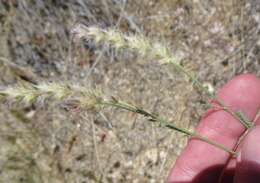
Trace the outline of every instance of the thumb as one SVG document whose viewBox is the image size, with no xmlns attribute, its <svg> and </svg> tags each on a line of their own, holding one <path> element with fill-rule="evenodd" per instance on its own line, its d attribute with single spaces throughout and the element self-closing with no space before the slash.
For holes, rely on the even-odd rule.
<svg viewBox="0 0 260 183">
<path fill-rule="evenodd" d="M 237 161 L 237 166 L 235 174 L 235 183 L 259 183 L 260 181 L 260 126 L 255 126 L 250 132 L 245 139 L 242 146 L 241 153 L 238 158 Z"/>
</svg>

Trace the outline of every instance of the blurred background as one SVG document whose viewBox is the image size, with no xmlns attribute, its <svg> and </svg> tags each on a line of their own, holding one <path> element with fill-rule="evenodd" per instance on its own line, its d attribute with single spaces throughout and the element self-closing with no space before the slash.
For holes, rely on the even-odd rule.
<svg viewBox="0 0 260 183">
<path fill-rule="evenodd" d="M 206 108 L 205 98 L 189 84 L 181 74 L 166 66 L 159 65 L 156 61 L 140 59 L 136 54 L 125 51 L 120 53 L 106 46 L 100 48 L 81 42 L 75 42 L 70 34 L 71 29 L 78 23 L 89 25 L 96 25 L 103 28 L 112 27 L 125 33 L 142 34 L 151 39 L 167 43 L 186 68 L 197 74 L 199 80 L 209 87 L 217 89 L 234 76 L 243 73 L 253 73 L 260 76 L 260 1 L 254 0 L 101 0 L 0 0 L 0 87 L 12 85 L 23 80 L 33 83 L 39 83 L 44 81 L 77 83 L 83 86 L 102 88 L 107 94 L 116 96 L 167 118 L 179 126 L 193 130 Z M 187 140 L 185 136 L 167 129 L 161 128 L 148 122 L 142 117 L 118 109 L 106 109 L 97 112 L 69 111 L 49 101 L 48 105 L 16 105 L 5 103 L 0 105 L 0 182 L 25 183 L 115 183 L 164 182 L 171 167 L 185 145 Z"/>
</svg>

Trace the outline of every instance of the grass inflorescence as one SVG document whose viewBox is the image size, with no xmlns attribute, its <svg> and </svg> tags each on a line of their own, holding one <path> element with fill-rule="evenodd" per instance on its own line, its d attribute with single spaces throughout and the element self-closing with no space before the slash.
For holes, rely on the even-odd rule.
<svg viewBox="0 0 260 183">
<path fill-rule="evenodd" d="M 68 105 L 86 108 L 94 108 L 97 103 L 102 100 L 101 95 L 101 91 L 96 89 L 90 90 L 87 89 L 78 85 L 69 84 L 53 83 L 43 83 L 36 85 L 27 83 L 23 84 L 25 83 L 5 88 L 0 90 L 0 98 L 7 100 L 19 102 L 29 104 L 36 102 L 43 102 L 48 99 L 53 99 L 58 102 L 62 101 L 67 103 Z"/>
<path fill-rule="evenodd" d="M 78 39 L 83 39 L 92 41 L 96 44 L 100 45 L 107 44 L 119 50 L 124 49 L 130 50 L 136 52 L 140 55 L 148 59 L 153 59 L 157 60 L 162 64 L 169 64 L 173 65 L 176 69 L 182 73 L 190 80 L 193 85 L 197 87 L 209 97 L 214 100 L 218 102 L 218 103 L 225 111 L 229 113 L 240 122 L 247 129 L 252 127 L 252 122 L 247 120 L 240 114 L 232 111 L 229 107 L 225 105 L 225 103 L 217 98 L 214 92 L 212 92 L 200 82 L 194 74 L 188 71 L 185 67 L 180 64 L 180 59 L 176 58 L 172 52 L 170 48 L 159 42 L 152 41 L 142 35 L 130 35 L 124 34 L 112 28 L 108 29 L 102 29 L 98 27 L 94 26 L 87 26 L 79 24 L 72 30 L 72 34 Z"/>
<path fill-rule="evenodd" d="M 97 44 L 101 45 L 106 44 L 110 45 L 116 49 L 121 50 L 119 49 L 124 49 L 131 50 L 136 52 L 140 55 L 146 58 L 157 59 L 161 64 L 171 63 L 179 66 L 179 59 L 174 57 L 170 49 L 159 42 L 152 41 L 144 36 L 140 35 L 127 35 L 120 32 L 114 29 L 102 29 L 98 27 L 94 26 L 89 26 L 89 27 L 79 24 L 72 30 L 72 33 L 76 38 L 90 40 Z"/>
</svg>

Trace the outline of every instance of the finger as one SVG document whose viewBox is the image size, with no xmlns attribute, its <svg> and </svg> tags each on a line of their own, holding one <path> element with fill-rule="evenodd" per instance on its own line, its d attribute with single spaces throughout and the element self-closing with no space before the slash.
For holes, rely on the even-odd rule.
<svg viewBox="0 0 260 183">
<path fill-rule="evenodd" d="M 218 180 L 222 180 L 219 182 L 233 182 L 229 180 L 225 180 L 225 178 L 232 177 L 229 175 L 232 171 L 232 175 L 233 174 L 236 172 L 234 171 L 237 165 L 237 158 L 233 157 L 231 158 L 229 159 L 231 160 L 229 160 L 224 172 L 222 172 L 221 179 Z M 260 125 L 260 110 L 259 108 L 258 112 L 253 121 L 254 125 Z M 240 143 L 238 144 L 237 145 L 236 152 L 241 152 L 241 149 L 243 145 L 244 144 Z M 243 137 L 242 140 L 240 137 L 240 141 L 241 140 L 243 141 Z"/>
<path fill-rule="evenodd" d="M 225 167 L 225 171 L 222 171 L 221 178 L 220 176 L 219 182 L 223 182 L 221 183 L 228 182 L 234 182 L 226 178 L 233 177 L 233 176 L 232 176 L 233 174 L 234 175 L 235 171 L 234 171 L 237 165 L 237 158 L 233 157 L 230 157 L 230 158 L 227 163 L 227 166 Z M 255 117 L 252 122 L 253 122 L 254 125 L 260 125 L 260 109 L 258 109 L 258 111 Z M 236 152 L 240 152 L 241 150 L 241 148 L 243 144 L 242 145 L 239 141 L 239 145 L 237 142 L 237 145 L 235 149 Z M 243 140 L 243 136 L 242 139 L 240 137 L 240 140 L 244 141 Z M 232 173 L 232 175 L 231 175 L 229 174 Z"/>
<path fill-rule="evenodd" d="M 237 166 L 235 176 L 235 183 L 259 183 L 260 181 L 260 126 L 256 126 L 248 135 L 244 140 L 240 155 L 237 162 Z"/>
<path fill-rule="evenodd" d="M 218 178 L 229 156 L 227 153 L 211 145 L 196 139 L 191 139 L 179 158 L 177 160 L 169 175 L 168 180 L 169 183 L 182 183 L 201 182 L 199 183 L 209 182 L 214 183 Z M 221 100 L 233 110 L 238 111 L 242 111 L 251 121 L 256 114 L 260 106 L 260 80 L 254 76 L 249 74 L 245 74 L 236 77 L 226 84 L 218 93 L 218 98 Z M 214 141 L 222 144 L 231 149 L 234 147 L 239 137 L 245 129 L 241 124 L 228 113 L 223 110 L 216 111 L 212 111 L 205 117 L 201 121 L 196 131 Z"/>
</svg>

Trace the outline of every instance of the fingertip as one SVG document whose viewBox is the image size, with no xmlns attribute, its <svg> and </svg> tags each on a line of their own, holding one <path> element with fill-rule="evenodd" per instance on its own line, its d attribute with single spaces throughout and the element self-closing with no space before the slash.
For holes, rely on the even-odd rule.
<svg viewBox="0 0 260 183">
<path fill-rule="evenodd" d="M 245 160 L 250 161 L 254 161 L 260 164 L 260 126 L 255 126 L 249 133 L 245 139 L 243 143 L 243 145 L 241 151 L 241 161 Z"/>
<path fill-rule="evenodd" d="M 231 108 L 235 111 L 240 111 L 244 113 L 247 117 L 251 119 L 256 115 L 258 108 L 260 99 L 260 79 L 255 76 L 257 75 L 251 74 L 242 74 L 235 77 L 222 87 L 218 93 L 218 98 L 223 101 L 227 106 Z"/>
<path fill-rule="evenodd" d="M 237 161 L 237 166 L 235 176 L 235 183 L 256 183 L 260 182 L 260 126 L 255 126 L 250 132 L 245 139 L 241 150 L 240 155 Z"/>
<path fill-rule="evenodd" d="M 241 74 L 239 75 L 238 75 L 234 77 L 225 85 L 221 88 L 222 91 L 226 90 L 228 88 L 237 88 L 237 87 L 241 89 L 241 87 L 248 88 L 246 87 L 250 87 L 256 84 L 259 84 L 259 78 L 257 78 L 257 76 L 253 74 Z"/>
</svg>

